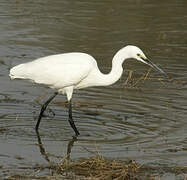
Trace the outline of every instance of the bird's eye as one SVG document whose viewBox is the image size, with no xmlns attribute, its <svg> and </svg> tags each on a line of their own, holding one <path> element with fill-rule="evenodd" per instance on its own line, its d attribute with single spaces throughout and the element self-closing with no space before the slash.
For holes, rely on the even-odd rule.
<svg viewBox="0 0 187 180">
<path fill-rule="evenodd" d="M 138 54 L 136 55 L 140 57 L 142 55 Z"/>
</svg>

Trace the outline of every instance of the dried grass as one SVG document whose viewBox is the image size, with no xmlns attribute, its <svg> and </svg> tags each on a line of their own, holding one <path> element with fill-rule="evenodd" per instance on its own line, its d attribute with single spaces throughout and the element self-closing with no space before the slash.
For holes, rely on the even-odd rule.
<svg viewBox="0 0 187 180">
<path fill-rule="evenodd" d="M 140 166 L 133 161 L 129 163 L 121 163 L 114 160 L 107 160 L 102 157 L 98 156 L 97 157 L 85 158 L 77 162 L 73 162 L 66 164 L 59 164 L 58 167 L 58 171 L 62 173 L 67 172 L 72 172 L 74 173 L 76 177 L 81 177 L 78 179 L 83 179 L 102 180 L 128 180 L 132 179 L 137 180 L 139 179 L 137 175 L 141 166 Z"/>
</svg>

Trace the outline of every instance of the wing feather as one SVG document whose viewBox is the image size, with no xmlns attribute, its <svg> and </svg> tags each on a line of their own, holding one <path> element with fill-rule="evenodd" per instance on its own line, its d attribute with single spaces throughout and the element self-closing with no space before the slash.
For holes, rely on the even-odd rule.
<svg viewBox="0 0 187 180">
<path fill-rule="evenodd" d="M 93 57 L 87 54 L 81 53 L 65 53 L 67 54 L 62 54 L 49 56 L 35 60 L 34 61 L 18 65 L 11 69 L 10 73 L 10 77 L 14 79 L 15 78 L 26 79 L 34 81 L 36 83 L 43 84 L 53 88 L 59 89 L 70 86 L 75 86 L 76 85 L 85 78 L 87 77 L 91 70 L 95 67 L 96 63 L 96 62 Z"/>
</svg>

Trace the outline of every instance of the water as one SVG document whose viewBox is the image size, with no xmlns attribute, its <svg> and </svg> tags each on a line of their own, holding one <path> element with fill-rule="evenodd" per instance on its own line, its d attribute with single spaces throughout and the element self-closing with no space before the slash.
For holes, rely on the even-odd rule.
<svg viewBox="0 0 187 180">
<path fill-rule="evenodd" d="M 41 154 L 34 128 L 41 105 L 51 94 L 51 90 L 23 81 L 10 81 L 8 76 L 10 67 L 40 57 L 59 53 L 75 51 L 89 53 L 95 57 L 102 72 L 106 73 L 110 71 L 112 56 L 122 47 L 128 44 L 138 45 L 151 60 L 169 74 L 173 81 L 147 80 L 134 88 L 124 86 L 128 71 L 124 73 L 120 81 L 109 87 L 95 87 L 76 91 L 73 97 L 73 114 L 76 125 L 81 134 L 74 143 L 71 152 L 71 159 L 75 160 L 81 157 L 91 157 L 97 152 L 105 157 L 125 161 L 129 159 L 135 160 L 139 163 L 157 167 L 187 167 L 187 121 L 187 102 L 187 59 L 187 26 L 186 22 L 187 14 L 186 8 L 187 4 L 185 0 L 177 1 L 156 1 L 136 0 L 117 3 L 113 1 L 70 1 L 66 0 L 60 1 L 55 0 L 51 1 L 47 0 L 44 2 L 40 0 L 34 1 L 9 1 L 1 0 L 0 5 L 0 21 L 1 25 L 0 40 L 0 85 L 0 159 L 0 175 L 4 176 L 20 172 L 32 167 L 36 164 L 47 164 L 48 160 L 45 155 Z M 67 120 L 67 108 L 65 104 L 66 99 L 62 96 L 57 96 L 47 110 L 47 117 L 42 119 L 40 126 L 40 138 L 50 161 L 58 162 L 66 156 L 68 145 L 72 140 L 74 133 Z M 129 59 L 124 66 L 127 70 L 133 70 L 133 76 L 140 78 L 150 67 Z M 181 178 L 165 171 L 164 179 Z M 150 77 L 161 77 L 159 73 L 152 70 Z"/>
</svg>

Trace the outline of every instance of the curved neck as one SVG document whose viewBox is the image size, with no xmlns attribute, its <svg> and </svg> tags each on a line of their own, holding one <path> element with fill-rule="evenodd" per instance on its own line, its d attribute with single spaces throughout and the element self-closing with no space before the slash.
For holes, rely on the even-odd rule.
<svg viewBox="0 0 187 180">
<path fill-rule="evenodd" d="M 123 70 L 122 65 L 126 58 L 127 59 L 128 57 L 125 52 L 125 51 L 124 47 L 123 49 L 119 50 L 115 55 L 113 58 L 112 63 L 112 68 L 110 72 L 111 73 L 105 74 L 101 73 L 101 72 L 99 73 L 98 82 L 98 86 L 105 86 L 113 84 L 120 78 L 123 72 Z"/>
</svg>

